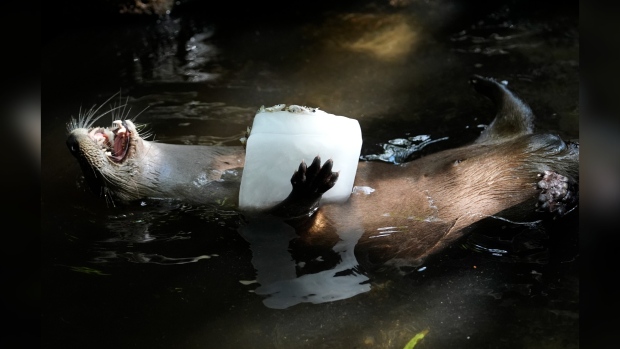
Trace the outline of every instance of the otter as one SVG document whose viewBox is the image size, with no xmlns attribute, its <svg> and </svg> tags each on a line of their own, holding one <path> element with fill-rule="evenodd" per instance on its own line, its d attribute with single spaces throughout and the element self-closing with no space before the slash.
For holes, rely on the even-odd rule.
<svg viewBox="0 0 620 349">
<path fill-rule="evenodd" d="M 332 171 L 333 163 L 330 159 L 324 162 L 317 156 L 308 167 L 303 160 L 291 178 L 292 191 L 286 200 L 260 213 L 280 218 L 294 228 L 307 244 L 327 244 L 350 231 L 363 232 L 355 247 L 356 253 L 372 262 L 399 267 L 421 265 L 426 258 L 446 248 L 472 230 L 477 222 L 492 217 L 508 221 L 523 222 L 543 214 L 561 216 L 578 206 L 579 142 L 566 142 L 554 134 L 534 132 L 534 114 L 528 105 L 503 84 L 492 78 L 475 75 L 469 81 L 476 91 L 487 97 L 496 105 L 497 113 L 493 121 L 473 143 L 458 148 L 446 150 L 398 165 L 371 161 L 358 163 L 354 191 L 345 203 L 321 205 L 321 196 L 337 182 L 338 173 Z M 82 167 L 84 176 L 94 191 L 118 201 L 125 202 L 145 198 L 168 198 L 203 204 L 228 202 L 234 206 L 237 202 L 241 173 L 244 161 L 244 147 L 216 147 L 161 144 L 144 140 L 130 119 L 116 120 L 111 129 L 91 126 L 100 117 L 92 110 L 70 124 L 67 145 Z"/>
<path fill-rule="evenodd" d="M 159 199 L 163 198 L 178 199 L 194 204 L 214 204 L 236 206 L 242 170 L 245 159 L 244 147 L 182 145 L 161 143 L 146 140 L 140 133 L 144 127 L 138 126 L 123 113 L 123 105 L 118 105 L 106 113 L 97 115 L 99 109 L 92 108 L 67 125 L 69 134 L 66 143 L 70 151 L 78 161 L 85 179 L 91 191 L 105 198 L 113 205 L 117 203 L 125 204 L 137 200 L 149 198 Z M 108 113 L 113 113 L 116 119 L 111 127 L 93 127 L 94 123 Z"/>
<path fill-rule="evenodd" d="M 360 162 L 355 177 L 355 189 L 345 204 L 319 206 L 322 194 L 333 186 L 339 174 L 331 171 L 333 164 L 330 159 L 321 166 L 320 157 L 316 157 L 310 166 L 302 162 L 291 178 L 292 190 L 287 198 L 269 210 L 271 214 L 282 217 L 299 232 L 304 244 L 313 245 L 334 243 L 349 231 L 362 229 L 363 234 L 355 246 L 357 258 L 365 258 L 365 265 L 391 266 L 399 268 L 420 266 L 428 257 L 441 251 L 473 230 L 478 222 L 490 218 L 520 224 L 533 220 L 562 216 L 575 209 L 578 203 L 579 145 L 577 141 L 564 142 L 558 135 L 534 132 L 534 115 L 530 107 L 503 84 L 491 78 L 474 76 L 469 81 L 475 90 L 493 101 L 497 108 L 497 114 L 491 123 L 472 144 L 436 153 L 399 165 L 377 162 Z M 326 242 L 330 233 L 332 242 Z"/>
</svg>

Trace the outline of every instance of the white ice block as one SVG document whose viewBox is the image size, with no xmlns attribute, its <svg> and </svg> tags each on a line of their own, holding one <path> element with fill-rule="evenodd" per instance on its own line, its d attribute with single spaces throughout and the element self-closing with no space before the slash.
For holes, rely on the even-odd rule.
<svg viewBox="0 0 620 349">
<path fill-rule="evenodd" d="M 239 204 L 241 209 L 259 209 L 271 207 L 284 199 L 290 194 L 292 186 L 289 180 L 303 159 L 309 167 L 316 155 L 321 156 L 321 164 L 331 158 L 334 163 L 332 171 L 339 171 L 339 177 L 334 187 L 327 191 L 322 198 L 322 203 L 346 201 L 351 194 L 362 145 L 361 129 L 357 120 L 342 116 L 334 115 L 315 108 L 281 104 L 268 108 L 261 107 L 255 116 L 250 134 L 246 141 L 246 158 L 240 187 Z"/>
</svg>

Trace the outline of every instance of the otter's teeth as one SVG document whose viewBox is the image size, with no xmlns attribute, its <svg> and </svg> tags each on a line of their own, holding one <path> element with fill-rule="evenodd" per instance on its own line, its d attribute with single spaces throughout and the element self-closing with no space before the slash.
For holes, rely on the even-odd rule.
<svg viewBox="0 0 620 349">
<path fill-rule="evenodd" d="M 115 132 L 117 136 L 118 135 L 119 135 L 127 133 L 127 129 L 121 124 L 123 123 L 119 124 L 118 129 L 117 128 Z"/>
<path fill-rule="evenodd" d="M 106 129 L 102 132 L 104 133 L 106 138 L 107 138 L 108 143 L 108 147 L 109 146 L 114 143 L 114 140 L 115 136 L 113 132 L 108 129 Z"/>
</svg>

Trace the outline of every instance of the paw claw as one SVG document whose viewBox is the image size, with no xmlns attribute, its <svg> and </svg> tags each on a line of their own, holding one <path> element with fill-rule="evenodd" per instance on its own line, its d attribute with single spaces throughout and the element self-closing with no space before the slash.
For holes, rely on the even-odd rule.
<svg viewBox="0 0 620 349">
<path fill-rule="evenodd" d="M 297 185 L 299 183 L 305 182 L 306 178 L 306 171 L 307 171 L 305 162 L 302 160 L 301 164 L 299 166 L 298 170 L 294 172 L 293 176 L 292 176 L 290 181 L 293 186 Z"/>
<path fill-rule="evenodd" d="M 317 173 L 319 172 L 321 167 L 320 162 L 320 157 L 316 156 L 309 167 L 307 167 L 305 177 L 308 180 L 312 181 L 314 177 L 316 177 Z"/>
<path fill-rule="evenodd" d="M 339 176 L 337 172 L 332 172 L 333 164 L 333 160 L 329 158 L 321 167 L 321 161 L 320 156 L 316 156 L 310 166 L 306 168 L 305 161 L 301 163 L 298 171 L 296 171 L 291 179 L 291 183 L 293 184 L 293 192 L 304 195 L 313 195 L 322 194 L 334 186 Z"/>
<path fill-rule="evenodd" d="M 331 176 L 332 172 L 333 165 L 333 161 L 334 160 L 330 159 L 326 161 L 320 169 L 321 170 L 317 173 L 317 177 L 320 178 L 324 178 L 330 176 Z"/>
</svg>

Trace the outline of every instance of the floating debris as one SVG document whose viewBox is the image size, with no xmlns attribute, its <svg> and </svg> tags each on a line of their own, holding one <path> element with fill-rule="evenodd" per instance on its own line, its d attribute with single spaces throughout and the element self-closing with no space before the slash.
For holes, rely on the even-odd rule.
<svg viewBox="0 0 620 349">
<path fill-rule="evenodd" d="M 420 150 L 430 144 L 449 139 L 445 137 L 433 140 L 427 135 L 418 135 L 420 136 L 410 137 L 406 139 L 400 138 L 390 140 L 386 143 L 381 145 L 384 150 L 384 154 L 373 154 L 360 156 L 360 159 L 366 161 L 377 160 L 397 164 L 405 162 L 410 155 Z"/>
<path fill-rule="evenodd" d="M 257 280 L 239 280 L 240 283 L 244 285 L 249 285 L 255 283 L 257 283 Z"/>
<path fill-rule="evenodd" d="M 94 275 L 109 275 L 111 274 L 104 273 L 98 270 L 87 267 L 83 267 L 69 266 L 69 268 L 73 271 L 87 274 Z"/>
<path fill-rule="evenodd" d="M 428 334 L 429 330 L 430 329 L 425 329 L 417 334 L 405 345 L 404 349 L 413 349 L 418 342 L 422 339 L 423 339 L 426 334 Z"/>
</svg>

